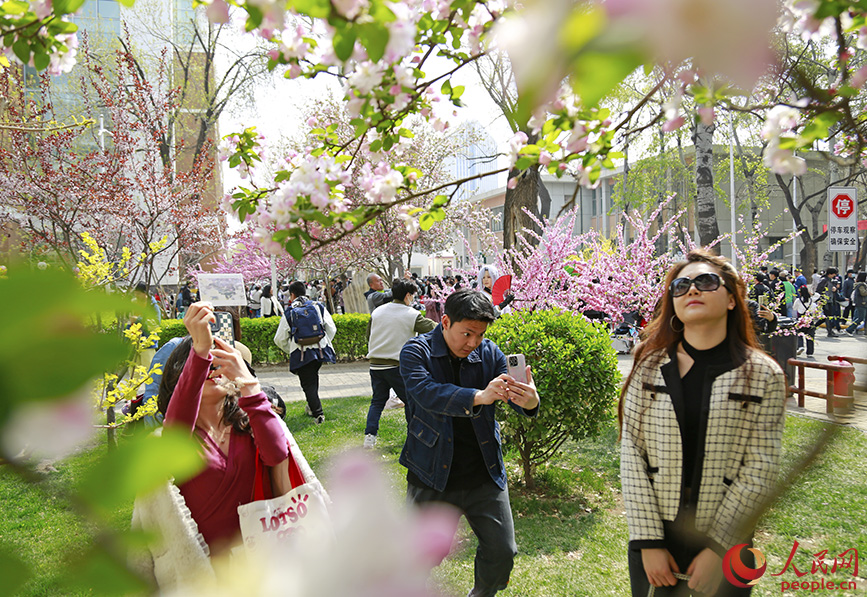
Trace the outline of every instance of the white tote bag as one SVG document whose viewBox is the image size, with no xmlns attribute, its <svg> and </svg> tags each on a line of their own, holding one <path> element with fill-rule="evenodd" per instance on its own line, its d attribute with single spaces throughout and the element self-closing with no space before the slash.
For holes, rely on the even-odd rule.
<svg viewBox="0 0 867 597">
<path fill-rule="evenodd" d="M 334 534 L 323 490 L 320 483 L 304 483 L 304 477 L 289 448 L 288 471 L 273 471 L 273 486 L 278 494 L 289 486 L 290 490 L 282 495 L 269 498 L 272 484 L 257 453 L 255 483 L 253 501 L 247 504 L 238 506 L 241 533 L 248 553 L 272 555 L 301 547 L 307 550 L 327 547 L 333 542 Z"/>
</svg>

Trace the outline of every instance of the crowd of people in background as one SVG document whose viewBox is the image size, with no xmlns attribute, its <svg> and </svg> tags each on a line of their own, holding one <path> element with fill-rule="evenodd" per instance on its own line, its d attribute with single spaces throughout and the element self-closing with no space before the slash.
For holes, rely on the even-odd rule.
<svg viewBox="0 0 867 597">
<path fill-rule="evenodd" d="M 702 478 L 688 475 L 680 486 L 665 487 L 666 478 L 655 478 L 669 500 L 655 500 L 654 474 L 644 466 L 647 450 L 642 434 L 660 434 L 667 448 L 653 457 L 667 466 L 676 465 L 681 433 L 689 454 L 705 439 L 678 428 L 669 411 L 654 412 L 649 429 L 639 414 L 659 403 L 648 388 L 679 387 L 714 407 L 713 394 L 731 380 L 702 385 L 704 372 L 736 371 L 738 380 L 769 400 L 768 406 L 753 406 L 768 423 L 751 435 L 774 460 L 781 430 L 785 363 L 789 356 L 776 340 L 787 336 L 793 352 L 814 355 L 816 330 L 823 324 L 828 338 L 864 332 L 867 315 L 867 273 L 848 270 L 843 276 L 833 266 L 807 277 L 802 271 L 763 266 L 748 285 L 726 259 L 696 250 L 668 273 L 664 295 L 650 322 L 632 321 L 636 328 L 646 326 L 620 404 L 623 486 L 630 531 L 629 564 L 633 595 L 676 582 L 675 575 L 687 571 L 691 588 L 712 593 L 721 582 L 716 570 L 722 547 L 744 539 L 752 529 L 724 527 L 718 519 L 722 509 L 745 509 L 734 489 L 725 496 L 697 491 Z M 367 275 L 364 296 L 371 316 L 367 331 L 371 400 L 360 446 L 375 449 L 382 413 L 393 400 L 405 413 L 408 434 L 399 460 L 407 469 L 407 501 L 421 509 L 436 501 L 454 504 L 466 516 L 479 539 L 473 595 L 493 595 L 507 585 L 516 549 L 509 497 L 494 427 L 493 406 L 500 400 L 525 416 L 534 417 L 541 403 L 528 366 L 524 384 L 507 373 L 504 353 L 482 336 L 487 326 L 511 308 L 512 294 L 494 291 L 499 275 L 496 266 L 483 264 L 474 280 L 453 276 L 421 276 L 408 272 L 387 284 L 379 274 Z M 143 283 L 136 288 L 136 298 L 183 319 L 190 336 L 170 340 L 153 354 L 153 362 L 164 368 L 145 389 L 144 400 L 157 400 L 160 421 L 192 430 L 207 449 L 208 470 L 179 487 L 208 545 L 219 552 L 236 540 L 238 525 L 234 508 L 213 506 L 214 487 L 225 481 L 219 473 L 228 461 L 250 461 L 257 450 L 278 466 L 286 457 L 285 405 L 275 388 L 261 384 L 255 376 L 250 350 L 241 342 L 240 316 L 280 318 L 273 343 L 289 355 L 289 371 L 298 377 L 306 400 L 306 413 L 319 426 L 326 418 L 318 387 L 321 365 L 337 361 L 332 342 L 338 331 L 332 315 L 346 311 L 343 293 L 354 282 L 346 275 L 328 280 L 255 283 L 249 287 L 247 307 L 215 308 L 200 301 L 193 283 L 183 284 L 175 297 L 149 296 Z M 706 427 L 714 449 L 682 462 L 684 472 L 716 470 L 720 463 L 741 460 L 728 426 Z M 212 338 L 209 325 L 220 311 L 232 312 L 234 345 Z M 770 484 L 772 474 L 743 466 L 738 475 L 753 475 L 755 481 Z M 705 411 L 691 409 L 689 429 L 704 430 Z M 240 479 L 230 489 L 246 496 L 251 479 Z M 213 366 L 228 372 L 228 381 L 216 382 Z M 243 448 L 243 454 L 229 450 L 230 440 Z M 588 318 L 607 319 L 606 314 L 587 313 Z M 432 443 L 430 433 L 446 440 Z M 658 512 L 645 507 L 658 502 Z"/>
</svg>

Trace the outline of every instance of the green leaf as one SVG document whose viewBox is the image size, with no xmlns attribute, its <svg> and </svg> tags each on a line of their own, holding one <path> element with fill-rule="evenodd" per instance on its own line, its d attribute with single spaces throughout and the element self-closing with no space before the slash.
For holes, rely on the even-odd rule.
<svg viewBox="0 0 867 597">
<path fill-rule="evenodd" d="M 164 428 L 161 436 L 138 434 L 120 443 L 117 449 L 110 451 L 89 470 L 78 484 L 79 496 L 98 511 L 107 516 L 133 501 L 137 495 L 145 494 L 156 489 L 170 478 L 174 478 L 176 484 L 191 478 L 204 468 L 205 464 L 197 441 L 191 436 L 190 431 L 169 427 Z"/>
<path fill-rule="evenodd" d="M 576 57 L 572 64 L 572 71 L 571 80 L 573 89 L 581 98 L 584 105 L 589 107 L 596 105 L 607 95 L 627 76 L 643 63 L 643 56 L 636 51 L 625 51 L 621 52 L 585 52 Z"/>
<path fill-rule="evenodd" d="M 29 4 L 26 2 L 22 2 L 18 0 L 9 0 L 0 5 L 0 14 L 9 15 L 23 15 L 27 13 L 29 9 Z"/>
<path fill-rule="evenodd" d="M 32 575 L 32 570 L 27 564 L 14 553 L 15 549 L 4 543 L 0 543 L 0 576 L 3 580 L 1 593 L 5 595 L 16 595 L 18 591 Z"/>
<path fill-rule="evenodd" d="M 30 47 L 25 39 L 19 39 L 12 45 L 13 51 L 18 59 L 24 64 L 28 64 L 30 59 Z"/>
<path fill-rule="evenodd" d="M 779 147 L 782 149 L 797 149 L 799 146 L 799 139 L 792 137 L 787 137 L 781 136 L 779 140 Z"/>
<path fill-rule="evenodd" d="M 54 35 L 72 33 L 78 31 L 78 25 L 70 21 L 65 21 L 58 19 L 54 19 L 48 26 L 49 31 Z"/>
<path fill-rule="evenodd" d="M 383 24 L 376 22 L 369 22 L 358 25 L 358 38 L 367 51 L 369 59 L 376 62 L 382 59 L 389 39 L 389 31 Z"/>
<path fill-rule="evenodd" d="M 400 128 L 398 132 L 401 137 L 406 138 L 414 138 L 414 134 L 411 130 L 404 128 Z"/>
<path fill-rule="evenodd" d="M 0 417 L 1 424 L 15 404 L 26 401 L 56 399 L 64 397 L 83 386 L 90 379 L 112 369 L 127 356 L 128 349 L 126 342 L 116 335 L 101 333 L 86 327 L 85 322 L 96 313 L 109 312 L 144 314 L 143 305 L 137 305 L 124 295 L 109 295 L 99 291 L 86 292 L 70 274 L 54 269 L 39 271 L 10 267 L 8 277 L 0 280 L 0 304 L 9 305 L 22 296 L 28 296 L 28 309 L 21 312 L 0 309 Z M 51 287 L 50 294 L 39 290 Z"/>
<path fill-rule="evenodd" d="M 452 87 L 450 82 L 447 78 L 443 83 L 441 87 L 441 93 L 446 96 L 451 96 L 452 92 Z"/>
<path fill-rule="evenodd" d="M 35 69 L 40 70 L 40 71 L 48 67 L 50 60 L 49 55 L 43 52 L 38 52 L 33 55 Z"/>
<path fill-rule="evenodd" d="M 303 247 L 301 242 L 299 238 L 295 237 L 288 240 L 285 246 L 286 249 L 295 261 L 301 261 L 303 257 L 304 253 Z"/>
<path fill-rule="evenodd" d="M 327 18 L 331 12 L 331 4 L 329 0 L 290 0 L 287 4 L 287 8 L 293 8 L 297 13 L 305 14 L 311 17 L 323 19 Z"/>
<path fill-rule="evenodd" d="M 337 57 L 343 62 L 349 59 L 353 52 L 355 43 L 357 36 L 357 32 L 355 28 L 350 25 L 342 29 L 337 29 L 334 34 L 333 39 L 333 46 Z"/>
<path fill-rule="evenodd" d="M 60 15 L 74 13 L 84 4 L 84 0 L 55 0 L 52 4 L 54 11 L 54 13 Z"/>
<path fill-rule="evenodd" d="M 428 213 L 423 213 L 419 220 L 419 225 L 422 230 L 425 231 L 429 230 L 436 222 L 436 218 L 432 214 Z"/>
<path fill-rule="evenodd" d="M 116 553 L 107 551 L 107 547 L 100 545 L 94 545 L 83 554 L 77 556 L 67 564 L 66 569 L 61 576 L 61 582 L 65 586 L 64 594 L 82 594 L 104 596 L 143 594 L 150 588 L 142 579 L 129 570 L 125 561 Z"/>
</svg>

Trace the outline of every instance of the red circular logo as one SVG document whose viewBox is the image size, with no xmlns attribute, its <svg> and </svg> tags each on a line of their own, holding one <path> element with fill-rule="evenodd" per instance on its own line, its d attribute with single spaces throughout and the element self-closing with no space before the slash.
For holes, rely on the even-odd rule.
<svg viewBox="0 0 867 597">
<path fill-rule="evenodd" d="M 853 211 L 854 207 L 854 201 L 850 196 L 843 194 L 838 194 L 832 199 L 831 206 L 832 210 L 836 217 L 843 219 L 848 218 Z"/>
<path fill-rule="evenodd" d="M 722 562 L 723 573 L 725 577 L 733 586 L 741 588 L 746 588 L 756 584 L 767 568 L 766 558 L 761 551 L 755 548 L 749 547 L 748 550 L 754 554 L 757 568 L 754 569 L 747 566 L 741 558 L 742 548 L 747 547 L 748 544 L 744 543 L 735 546 L 728 550 L 724 556 Z"/>
</svg>

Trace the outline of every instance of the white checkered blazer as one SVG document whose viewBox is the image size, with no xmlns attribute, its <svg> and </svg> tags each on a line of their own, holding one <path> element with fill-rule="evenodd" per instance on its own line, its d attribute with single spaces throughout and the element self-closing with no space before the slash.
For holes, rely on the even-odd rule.
<svg viewBox="0 0 867 597">
<path fill-rule="evenodd" d="M 717 376 L 712 383 L 698 498 L 696 508 L 696 528 L 725 550 L 747 539 L 753 530 L 740 528 L 773 488 L 779 468 L 782 434 L 785 422 L 785 380 L 783 372 L 774 360 L 759 351 L 752 351 L 743 364 Z M 663 520 L 674 521 L 681 503 L 682 469 L 682 442 L 673 402 L 667 390 L 662 368 L 673 361 L 665 351 L 661 350 L 650 355 L 639 364 L 624 396 L 621 459 L 621 481 L 631 541 L 663 540 Z"/>
</svg>

